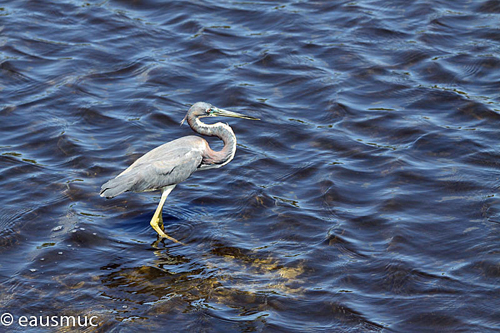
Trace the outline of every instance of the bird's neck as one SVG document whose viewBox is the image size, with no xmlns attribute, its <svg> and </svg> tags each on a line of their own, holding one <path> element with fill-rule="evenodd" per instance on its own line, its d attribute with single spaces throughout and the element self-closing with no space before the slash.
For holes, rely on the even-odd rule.
<svg viewBox="0 0 500 333">
<path fill-rule="evenodd" d="M 234 157 L 236 149 L 236 138 L 233 131 L 229 125 L 220 122 L 213 124 L 205 124 L 197 117 L 188 117 L 188 122 L 191 128 L 196 132 L 203 135 L 219 137 L 224 143 L 223 148 L 219 151 L 212 150 L 207 144 L 208 148 L 203 157 L 202 165 L 206 167 L 214 167 L 212 168 L 220 167 L 230 162 Z"/>
</svg>

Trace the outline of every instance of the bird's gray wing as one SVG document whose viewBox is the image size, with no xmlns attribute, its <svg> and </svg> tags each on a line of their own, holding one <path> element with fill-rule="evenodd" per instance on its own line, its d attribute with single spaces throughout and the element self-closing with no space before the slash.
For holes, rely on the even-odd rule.
<svg viewBox="0 0 500 333">
<path fill-rule="evenodd" d="M 202 156 L 199 151 L 191 149 L 177 149 L 175 156 L 175 158 L 161 159 L 155 160 L 147 164 L 138 166 L 136 174 L 137 180 L 134 187 L 130 190 L 137 192 L 148 191 L 160 189 L 166 186 L 177 184 L 187 179 L 191 174 L 195 172 L 202 161 Z"/>
<path fill-rule="evenodd" d="M 104 184 L 101 188 L 101 195 L 110 198 L 126 191 L 140 192 L 157 190 L 169 185 L 177 184 L 187 179 L 200 165 L 202 161 L 202 150 L 204 143 L 204 139 L 194 136 L 186 137 L 167 143 L 152 150 L 137 160 L 128 168 L 115 178 Z"/>
</svg>

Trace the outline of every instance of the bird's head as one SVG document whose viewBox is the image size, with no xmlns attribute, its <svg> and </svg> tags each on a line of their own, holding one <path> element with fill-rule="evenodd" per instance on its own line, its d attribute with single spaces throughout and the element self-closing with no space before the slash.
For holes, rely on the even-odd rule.
<svg viewBox="0 0 500 333">
<path fill-rule="evenodd" d="M 185 120 L 191 115 L 197 118 L 208 117 L 232 117 L 245 119 L 256 120 L 261 120 L 254 117 L 244 115 L 239 113 L 218 108 L 208 103 L 202 102 L 197 102 L 189 109 L 186 115 L 181 122 L 181 126 Z"/>
</svg>

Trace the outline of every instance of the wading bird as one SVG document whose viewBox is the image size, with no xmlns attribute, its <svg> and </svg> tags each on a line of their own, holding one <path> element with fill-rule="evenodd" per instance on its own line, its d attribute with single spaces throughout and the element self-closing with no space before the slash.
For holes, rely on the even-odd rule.
<svg viewBox="0 0 500 333">
<path fill-rule="evenodd" d="M 177 184 L 185 180 L 196 171 L 222 167 L 233 159 L 236 149 L 236 138 L 231 126 L 220 122 L 213 124 L 206 124 L 200 121 L 200 118 L 222 116 L 256 120 L 260 119 L 217 108 L 205 102 L 196 102 L 188 111 L 181 124 L 186 120 L 192 129 L 197 133 L 208 136 L 216 136 L 225 143 L 221 151 L 213 151 L 206 140 L 197 136 L 185 136 L 162 145 L 150 151 L 138 159 L 115 178 L 102 185 L 100 193 L 100 197 L 112 198 L 126 191 L 141 192 L 161 190 L 162 195 L 158 206 L 150 222 L 153 229 L 158 233 L 161 238 L 167 238 L 175 242 L 181 243 L 166 234 L 164 230 L 162 215 L 163 206 L 167 197 Z"/>
</svg>

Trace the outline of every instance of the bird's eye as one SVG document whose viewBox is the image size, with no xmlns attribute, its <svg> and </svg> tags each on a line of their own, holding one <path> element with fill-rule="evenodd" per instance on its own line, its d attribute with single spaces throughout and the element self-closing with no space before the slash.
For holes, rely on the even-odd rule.
<svg viewBox="0 0 500 333">
<path fill-rule="evenodd" d="M 212 109 L 210 108 L 209 107 L 206 111 L 207 114 L 211 114 L 212 113 Z"/>
</svg>

